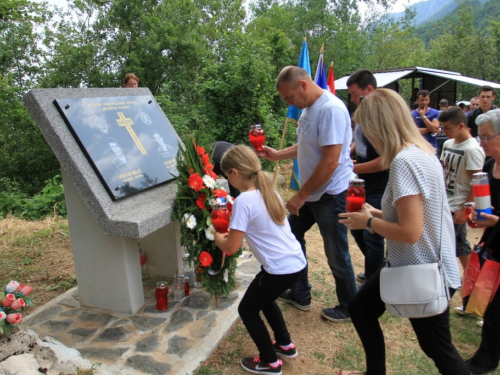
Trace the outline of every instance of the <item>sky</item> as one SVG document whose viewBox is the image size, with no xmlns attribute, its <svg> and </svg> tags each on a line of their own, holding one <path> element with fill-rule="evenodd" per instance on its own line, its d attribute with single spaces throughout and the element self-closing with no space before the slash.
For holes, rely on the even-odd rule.
<svg viewBox="0 0 500 375">
<path fill-rule="evenodd" d="M 396 0 L 395 4 L 391 7 L 391 12 L 400 12 L 404 11 L 405 7 L 412 4 L 421 1 L 425 1 L 423 0 Z M 49 4 L 53 4 L 59 7 L 65 8 L 68 1 L 64 0 L 46 0 Z M 363 2 L 360 1 L 359 4 L 360 4 L 360 8 L 362 11 L 366 11 L 366 6 L 364 6 Z M 243 2 L 247 3 L 251 1 L 252 0 L 246 0 Z"/>
</svg>

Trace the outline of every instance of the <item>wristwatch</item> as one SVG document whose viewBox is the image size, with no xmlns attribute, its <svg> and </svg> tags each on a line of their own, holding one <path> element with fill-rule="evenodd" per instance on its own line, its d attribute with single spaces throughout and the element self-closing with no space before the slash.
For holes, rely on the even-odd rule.
<svg viewBox="0 0 500 375">
<path fill-rule="evenodd" d="M 374 218 L 373 216 L 369 218 L 367 222 L 366 229 L 370 234 L 374 234 L 375 233 L 371 227 L 371 223 Z"/>
</svg>

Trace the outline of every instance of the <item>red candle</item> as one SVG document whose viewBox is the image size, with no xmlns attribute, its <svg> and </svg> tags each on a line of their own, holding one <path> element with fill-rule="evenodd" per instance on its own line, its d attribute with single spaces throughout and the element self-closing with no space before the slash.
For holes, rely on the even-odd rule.
<svg viewBox="0 0 500 375">
<path fill-rule="evenodd" d="M 346 196 L 346 212 L 356 212 L 361 211 L 361 207 L 365 202 L 365 197 L 364 180 L 360 179 L 354 179 L 350 181 L 350 185 L 347 191 Z"/>
<path fill-rule="evenodd" d="M 226 207 L 226 203 L 220 204 L 215 205 L 212 211 L 211 216 L 212 224 L 217 233 L 227 233 L 229 228 L 229 224 L 230 218 L 229 211 Z"/>
<path fill-rule="evenodd" d="M 251 128 L 249 135 L 250 142 L 252 145 L 255 151 L 262 151 L 262 146 L 264 145 L 265 141 L 265 134 L 260 124 L 256 124 L 258 125 L 252 125 Z"/>
<path fill-rule="evenodd" d="M 470 216 L 472 212 L 472 207 L 473 209 L 474 202 L 467 202 L 464 204 L 465 210 L 465 215 L 468 226 L 472 228 L 476 228 L 478 227 L 476 223 L 471 221 Z"/>
<path fill-rule="evenodd" d="M 190 295 L 190 290 L 189 277 L 185 277 L 184 280 L 184 289 L 185 295 L 186 297 Z"/>
<path fill-rule="evenodd" d="M 158 281 L 157 284 L 155 292 L 156 304 L 156 309 L 162 311 L 163 311 L 167 310 L 168 306 L 168 296 L 169 290 L 168 285 L 166 281 Z"/>
</svg>

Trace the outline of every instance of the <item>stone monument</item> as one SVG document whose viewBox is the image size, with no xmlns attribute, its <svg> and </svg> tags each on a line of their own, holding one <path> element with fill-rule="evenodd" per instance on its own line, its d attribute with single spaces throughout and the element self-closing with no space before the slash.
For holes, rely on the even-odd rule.
<svg viewBox="0 0 500 375">
<path fill-rule="evenodd" d="M 145 304 L 138 247 L 138 239 L 146 253 L 149 277 L 156 279 L 170 279 L 182 266 L 183 248 L 179 245 L 179 224 L 171 219 L 172 204 L 178 190 L 171 180 L 176 175 L 175 158 L 180 140 L 172 126 L 147 88 L 99 88 L 93 89 L 33 89 L 24 98 L 24 103 L 61 165 L 78 287 L 80 305 L 127 313 L 135 313 Z"/>
</svg>

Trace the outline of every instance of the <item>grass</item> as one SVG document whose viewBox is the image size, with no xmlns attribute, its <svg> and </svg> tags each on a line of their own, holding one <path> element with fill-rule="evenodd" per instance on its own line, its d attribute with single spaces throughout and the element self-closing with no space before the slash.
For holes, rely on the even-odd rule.
<svg viewBox="0 0 500 375">
<path fill-rule="evenodd" d="M 54 298 L 60 294 L 76 285 L 76 279 L 71 248 L 68 222 L 57 217 L 48 218 L 42 221 L 23 221 L 10 216 L 0 221 L 0 286 L 6 285 L 12 279 L 24 284 L 31 284 L 34 289 L 32 296 L 35 306 L 29 308 L 22 314 L 25 315 L 35 308 Z"/>
</svg>

